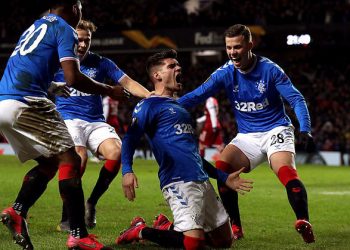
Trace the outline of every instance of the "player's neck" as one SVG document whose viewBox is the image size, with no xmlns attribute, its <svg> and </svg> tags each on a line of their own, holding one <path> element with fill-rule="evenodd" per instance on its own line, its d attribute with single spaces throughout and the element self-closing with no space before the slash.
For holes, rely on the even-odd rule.
<svg viewBox="0 0 350 250">
<path fill-rule="evenodd" d="M 252 53 L 250 58 L 246 66 L 245 67 L 240 69 L 241 72 L 243 73 L 247 73 L 251 71 L 253 67 L 255 67 L 256 62 L 257 58 L 255 54 Z"/>
<path fill-rule="evenodd" d="M 174 94 L 174 92 L 172 91 L 168 91 L 164 89 L 160 89 L 162 90 L 155 90 L 154 95 L 159 96 L 173 98 Z"/>
</svg>

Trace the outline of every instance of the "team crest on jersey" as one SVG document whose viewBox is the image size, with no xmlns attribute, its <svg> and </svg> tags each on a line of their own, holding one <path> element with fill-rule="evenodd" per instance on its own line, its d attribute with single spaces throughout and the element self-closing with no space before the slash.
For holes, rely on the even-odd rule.
<svg viewBox="0 0 350 250">
<path fill-rule="evenodd" d="M 176 114 L 176 110 L 175 112 L 174 108 L 170 107 L 172 108 L 169 108 L 170 113 L 172 114 Z"/>
<path fill-rule="evenodd" d="M 87 75 L 91 78 L 95 78 L 97 73 L 97 69 L 95 68 L 90 68 L 86 70 L 86 75 Z"/>
<path fill-rule="evenodd" d="M 266 85 L 264 81 L 265 80 L 261 80 L 257 82 L 256 81 L 256 85 L 258 90 L 262 95 L 265 91 L 266 93 Z"/>
</svg>

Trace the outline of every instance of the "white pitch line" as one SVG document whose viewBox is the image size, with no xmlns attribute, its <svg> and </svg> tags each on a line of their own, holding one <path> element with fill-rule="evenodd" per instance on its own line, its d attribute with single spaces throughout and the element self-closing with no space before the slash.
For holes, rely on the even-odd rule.
<svg viewBox="0 0 350 250">
<path fill-rule="evenodd" d="M 326 191 L 324 192 L 320 192 L 320 194 L 327 195 L 340 195 L 338 196 L 345 195 L 350 195 L 350 191 L 338 191 L 330 192 Z"/>
</svg>

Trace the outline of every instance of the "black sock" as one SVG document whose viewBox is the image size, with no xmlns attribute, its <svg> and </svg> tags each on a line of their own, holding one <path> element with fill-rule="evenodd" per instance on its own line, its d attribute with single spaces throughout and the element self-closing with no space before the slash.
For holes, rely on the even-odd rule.
<svg viewBox="0 0 350 250">
<path fill-rule="evenodd" d="M 71 233 L 74 237 L 78 237 L 82 238 L 88 235 L 85 225 L 84 216 L 84 197 L 80 178 L 70 178 L 72 179 L 59 180 L 59 188 L 60 192 L 64 205 L 67 209 Z"/>
<path fill-rule="evenodd" d="M 40 171 L 40 167 L 36 166 L 28 172 L 25 176 L 23 180 L 22 186 L 20 190 L 13 206 L 15 210 L 20 212 L 21 216 L 25 218 L 27 217 L 27 213 L 29 209 L 38 199 L 43 193 L 46 190 L 47 184 L 50 180 L 50 178 Z"/>
<path fill-rule="evenodd" d="M 304 219 L 309 220 L 308 208 L 307 193 L 305 188 L 302 182 L 299 179 L 295 179 L 288 182 L 285 187 L 287 192 L 289 202 L 293 209 L 296 215 L 297 219 Z"/>
<path fill-rule="evenodd" d="M 238 198 L 238 193 L 228 188 L 223 184 L 219 182 L 217 182 L 219 194 L 225 208 L 230 218 L 232 224 L 234 224 L 240 227 L 241 227 L 240 212 L 239 213 Z"/>
<path fill-rule="evenodd" d="M 103 166 L 101 169 L 99 176 L 99 177 L 93 190 L 88 200 L 89 203 L 93 205 L 97 205 L 96 204 L 99 199 L 108 188 L 110 184 L 116 176 L 117 174 L 117 172 L 114 173 L 109 171 Z"/>
<path fill-rule="evenodd" d="M 141 231 L 142 237 L 142 238 L 158 244 L 159 245 L 163 247 L 172 248 L 183 248 L 184 246 L 184 236 L 182 232 L 178 232 L 173 230 L 162 230 L 146 227 Z"/>
<path fill-rule="evenodd" d="M 63 203 L 62 205 L 62 211 L 61 222 L 67 221 L 68 219 L 68 214 L 67 209 Z"/>
</svg>

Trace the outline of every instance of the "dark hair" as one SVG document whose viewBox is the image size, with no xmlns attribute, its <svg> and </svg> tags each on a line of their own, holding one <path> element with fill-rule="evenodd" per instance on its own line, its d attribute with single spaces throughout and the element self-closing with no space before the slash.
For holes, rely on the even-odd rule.
<svg viewBox="0 0 350 250">
<path fill-rule="evenodd" d="M 248 42 L 252 41 L 252 37 L 250 29 L 246 26 L 241 24 L 236 24 L 232 26 L 231 26 L 224 32 L 224 36 L 230 38 L 238 36 L 243 35 L 244 39 Z"/>
<path fill-rule="evenodd" d="M 93 22 L 86 20 L 81 20 L 78 24 L 76 28 L 77 29 L 79 29 L 89 31 L 92 33 L 96 31 L 97 28 Z"/>
<path fill-rule="evenodd" d="M 156 53 L 149 57 L 148 58 L 146 62 L 146 69 L 147 73 L 150 73 L 151 68 L 152 68 L 155 66 L 163 65 L 164 64 L 163 60 L 167 58 L 171 58 L 176 59 L 177 57 L 177 52 L 173 49 L 169 49 L 167 50 L 166 50 Z"/>
<path fill-rule="evenodd" d="M 48 0 L 48 6 L 49 8 L 53 8 L 59 6 L 68 5 L 66 6 L 71 5 L 72 5 L 72 6 L 78 3 L 78 2 L 82 2 L 82 0 Z"/>
</svg>

